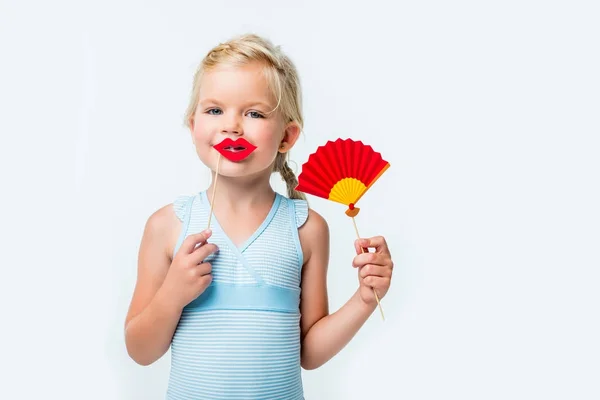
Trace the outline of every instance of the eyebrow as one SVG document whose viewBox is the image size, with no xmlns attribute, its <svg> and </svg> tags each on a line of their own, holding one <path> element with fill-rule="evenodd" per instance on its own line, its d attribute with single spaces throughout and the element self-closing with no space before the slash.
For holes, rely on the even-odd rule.
<svg viewBox="0 0 600 400">
<path fill-rule="evenodd" d="M 223 104 L 221 103 L 215 99 L 209 98 L 205 99 L 204 99 L 199 102 L 201 104 L 202 104 L 210 103 L 219 105 Z"/>
<path fill-rule="evenodd" d="M 266 103 L 262 102 L 254 102 L 249 104 L 248 107 L 255 106 L 262 106 L 268 109 L 273 107 Z"/>
</svg>

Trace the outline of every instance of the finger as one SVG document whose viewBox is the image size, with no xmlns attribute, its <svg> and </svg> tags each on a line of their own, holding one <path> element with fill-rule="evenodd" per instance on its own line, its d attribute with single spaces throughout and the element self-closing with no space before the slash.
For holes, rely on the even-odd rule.
<svg viewBox="0 0 600 400">
<path fill-rule="evenodd" d="M 216 244 L 212 243 L 205 243 L 196 249 L 190 256 L 190 261 L 194 264 L 199 264 L 203 262 L 208 256 L 217 252 L 218 248 Z"/>
<path fill-rule="evenodd" d="M 207 262 L 203 262 L 199 264 L 198 264 L 196 268 L 196 273 L 197 271 L 198 276 L 202 276 L 206 275 L 211 274 L 212 270 L 212 264 Z"/>
<path fill-rule="evenodd" d="M 384 260 L 385 262 L 385 256 L 381 254 L 375 253 L 365 253 L 356 255 L 352 262 L 353 267 L 361 267 L 367 264 L 385 265 Z"/>
<path fill-rule="evenodd" d="M 359 244 L 363 247 L 370 248 L 375 248 L 375 253 L 389 253 L 389 249 L 386 241 L 383 236 L 376 236 L 369 238 L 361 239 Z"/>
<path fill-rule="evenodd" d="M 200 285 L 205 288 L 209 286 L 211 283 L 213 279 L 213 276 L 210 274 L 209 274 L 202 276 L 199 280 Z"/>
<path fill-rule="evenodd" d="M 355 249 L 357 254 L 367 253 L 369 252 L 368 248 L 362 247 L 361 245 L 361 241 L 364 239 L 356 239 L 354 242 Z"/>
<path fill-rule="evenodd" d="M 209 228 L 199 233 L 190 235 L 186 237 L 182 244 L 181 248 L 187 255 L 193 252 L 198 244 L 202 244 L 211 236 L 212 232 Z"/>
<path fill-rule="evenodd" d="M 391 282 L 391 278 L 387 277 L 367 276 L 369 277 L 364 278 L 363 280 L 364 284 L 375 289 L 380 289 L 384 290 L 389 288 Z"/>
<path fill-rule="evenodd" d="M 361 269 L 359 274 L 363 279 L 369 276 L 382 277 L 391 277 L 392 272 L 389 267 L 371 264 L 367 264 Z"/>
</svg>

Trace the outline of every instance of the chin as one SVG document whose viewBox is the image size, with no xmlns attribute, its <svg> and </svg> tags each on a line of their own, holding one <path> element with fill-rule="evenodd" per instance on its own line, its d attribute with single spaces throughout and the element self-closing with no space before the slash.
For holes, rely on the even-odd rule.
<svg viewBox="0 0 600 400">
<path fill-rule="evenodd" d="M 230 178 L 241 178 L 253 180 L 264 178 L 269 179 L 272 173 L 272 165 L 263 166 L 249 165 L 241 163 L 236 165 L 226 165 L 222 164 L 219 171 L 219 175 Z M 216 172 L 216 168 L 212 170 Z"/>
<path fill-rule="evenodd" d="M 254 175 L 254 173 L 245 168 L 224 168 L 222 165 L 219 171 L 219 175 L 230 178 L 241 178 Z M 212 171 L 216 173 L 217 169 L 212 167 Z"/>
</svg>

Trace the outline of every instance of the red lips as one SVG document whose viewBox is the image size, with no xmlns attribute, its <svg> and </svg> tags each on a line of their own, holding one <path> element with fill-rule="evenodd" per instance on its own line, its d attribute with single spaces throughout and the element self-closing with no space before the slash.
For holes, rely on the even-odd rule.
<svg viewBox="0 0 600 400">
<path fill-rule="evenodd" d="M 246 140 L 242 138 L 238 138 L 238 139 L 234 141 L 228 137 L 213 147 L 222 155 L 231 161 L 237 162 L 242 160 L 249 156 L 257 147 L 250 143 Z"/>
</svg>

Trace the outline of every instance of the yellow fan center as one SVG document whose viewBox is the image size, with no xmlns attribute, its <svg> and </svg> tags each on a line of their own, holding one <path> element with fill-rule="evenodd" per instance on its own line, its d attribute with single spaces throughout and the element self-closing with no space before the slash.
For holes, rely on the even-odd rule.
<svg viewBox="0 0 600 400">
<path fill-rule="evenodd" d="M 334 201 L 347 205 L 351 203 L 355 203 L 362 195 L 368 188 L 360 181 L 354 178 L 344 178 L 336 183 L 330 191 L 328 199 Z"/>
</svg>

